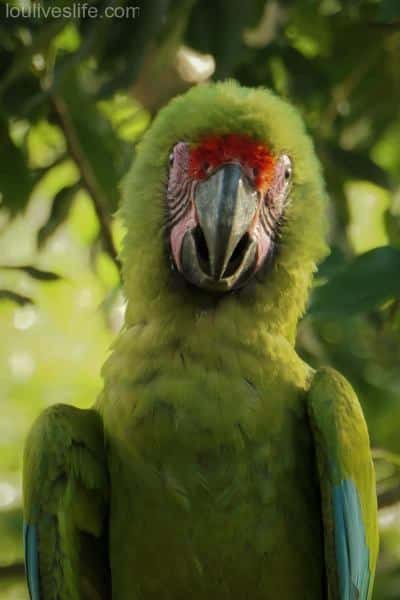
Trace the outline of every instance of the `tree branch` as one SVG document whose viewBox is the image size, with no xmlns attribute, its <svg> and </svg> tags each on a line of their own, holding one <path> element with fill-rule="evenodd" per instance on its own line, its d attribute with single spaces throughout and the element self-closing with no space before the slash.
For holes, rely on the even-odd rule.
<svg viewBox="0 0 400 600">
<path fill-rule="evenodd" d="M 17 578 L 24 577 L 25 573 L 24 562 L 18 562 L 8 565 L 0 566 L 0 579 L 11 578 Z"/>
<path fill-rule="evenodd" d="M 111 258 L 119 271 L 121 266 L 117 251 L 115 247 L 112 235 L 109 216 L 106 209 L 107 204 L 107 200 L 98 182 L 95 174 L 83 151 L 66 103 L 58 94 L 54 93 L 51 96 L 52 103 L 57 115 L 61 127 L 64 133 L 68 149 L 77 166 L 81 176 L 83 185 L 90 195 L 99 222 L 101 239 L 105 250 Z"/>
<path fill-rule="evenodd" d="M 378 508 L 380 509 L 389 507 L 400 502 L 400 484 L 379 494 L 378 495 Z"/>
</svg>

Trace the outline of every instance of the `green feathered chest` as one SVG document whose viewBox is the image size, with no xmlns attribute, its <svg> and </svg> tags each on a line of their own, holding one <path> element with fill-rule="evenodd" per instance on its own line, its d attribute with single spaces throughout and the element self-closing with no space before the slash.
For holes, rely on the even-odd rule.
<svg viewBox="0 0 400 600">
<path fill-rule="evenodd" d="M 110 546 L 114 599 L 178 598 L 259 599 L 322 598 L 323 574 L 323 551 L 318 488 L 311 437 L 304 404 L 304 372 L 284 369 L 289 365 L 270 364 L 266 369 L 240 369 L 240 373 L 193 364 L 184 364 L 172 372 L 154 369 L 139 381 L 128 377 L 114 383 L 108 404 L 113 410 L 103 410 L 108 447 L 111 483 Z"/>
</svg>

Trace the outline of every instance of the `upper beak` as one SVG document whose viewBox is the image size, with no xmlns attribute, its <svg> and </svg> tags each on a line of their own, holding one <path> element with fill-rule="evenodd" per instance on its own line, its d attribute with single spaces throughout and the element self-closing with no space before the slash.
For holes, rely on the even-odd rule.
<svg viewBox="0 0 400 600">
<path fill-rule="evenodd" d="M 187 233 L 182 247 L 182 271 L 193 283 L 209 289 L 222 290 L 232 289 L 243 277 L 254 263 L 256 252 L 256 244 L 247 233 L 256 215 L 258 206 L 258 193 L 244 173 L 240 165 L 235 163 L 230 163 L 221 167 L 205 180 L 198 183 L 194 193 L 194 202 L 198 224 L 198 229 Z"/>
</svg>

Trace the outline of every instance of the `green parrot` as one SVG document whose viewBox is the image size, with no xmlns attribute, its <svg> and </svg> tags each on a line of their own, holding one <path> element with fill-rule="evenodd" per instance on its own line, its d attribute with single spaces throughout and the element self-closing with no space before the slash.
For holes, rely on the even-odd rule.
<svg viewBox="0 0 400 600">
<path fill-rule="evenodd" d="M 125 179 L 122 211 L 126 232 L 122 253 L 124 287 L 127 300 L 125 324 L 103 369 L 104 388 L 93 408 L 87 411 L 64 405 L 51 406 L 35 422 L 27 440 L 24 458 L 24 504 L 27 580 L 31 599 L 196 600 L 366 600 L 371 598 L 378 546 L 375 480 L 367 429 L 360 405 L 349 383 L 330 367 L 315 371 L 298 356 L 294 346 L 298 320 L 303 313 L 316 264 L 326 253 L 326 195 L 319 164 L 296 109 L 266 89 L 250 89 L 228 81 L 196 86 L 161 110 L 140 143 L 132 169 Z"/>
</svg>

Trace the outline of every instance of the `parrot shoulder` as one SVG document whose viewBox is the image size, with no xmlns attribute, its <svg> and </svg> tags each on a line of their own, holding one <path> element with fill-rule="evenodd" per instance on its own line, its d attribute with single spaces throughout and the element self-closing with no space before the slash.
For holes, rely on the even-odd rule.
<svg viewBox="0 0 400 600">
<path fill-rule="evenodd" d="M 329 600 L 366 600 L 371 597 L 378 547 L 376 485 L 368 432 L 362 410 L 356 395 L 351 386 L 341 374 L 330 368 L 323 368 L 315 373 L 308 393 L 307 404 L 316 453 L 318 475 L 320 484 L 324 533 L 326 569 L 328 582 Z"/>
<path fill-rule="evenodd" d="M 101 417 L 93 410 L 83 410 L 60 404 L 49 408 L 41 414 L 35 422 L 28 436 L 24 452 L 24 533 L 25 559 L 30 600 L 41 600 L 49 598 L 78 598 L 90 591 L 90 597 L 102 599 L 109 597 L 97 589 L 106 572 L 105 521 L 108 489 Z M 103 590 L 108 585 L 104 582 Z"/>
</svg>

